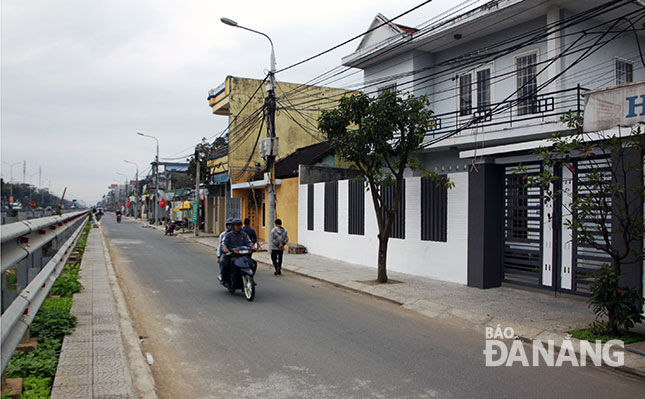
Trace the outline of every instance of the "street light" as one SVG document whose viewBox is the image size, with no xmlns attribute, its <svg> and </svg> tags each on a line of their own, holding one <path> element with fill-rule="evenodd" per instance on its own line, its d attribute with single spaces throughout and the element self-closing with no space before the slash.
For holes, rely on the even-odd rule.
<svg viewBox="0 0 645 399">
<path fill-rule="evenodd" d="M 155 220 L 155 224 L 158 224 L 159 218 L 159 213 L 158 215 L 159 207 L 159 142 L 157 138 L 153 136 L 144 134 L 140 132 L 137 132 L 137 135 L 154 139 L 156 142 L 156 147 L 155 170 L 155 204 L 154 208 Z"/>
<path fill-rule="evenodd" d="M 136 169 L 135 180 L 135 194 L 136 198 L 135 211 L 135 218 L 137 218 L 140 216 L 139 207 L 139 199 L 138 178 L 138 166 L 136 163 L 126 160 L 123 162 L 135 165 Z"/>
<path fill-rule="evenodd" d="M 13 167 L 20 164 L 21 162 L 10 163 L 5 161 L 2 161 L 2 163 L 3 163 L 10 166 L 10 196 L 11 198 L 10 203 L 10 207 L 13 200 Z"/>
<path fill-rule="evenodd" d="M 262 32 L 239 25 L 236 21 L 224 17 L 219 19 L 224 24 L 259 34 L 265 37 L 269 40 L 271 47 L 270 61 L 269 78 L 270 82 L 268 90 L 268 119 L 267 128 L 268 140 L 270 141 L 269 152 L 267 156 L 267 169 L 270 177 L 268 213 L 268 232 L 273 227 L 275 218 L 275 194 L 274 171 L 275 156 L 274 152 L 275 138 L 275 110 L 276 106 L 275 91 L 275 53 L 273 43 L 269 36 Z"/>
</svg>

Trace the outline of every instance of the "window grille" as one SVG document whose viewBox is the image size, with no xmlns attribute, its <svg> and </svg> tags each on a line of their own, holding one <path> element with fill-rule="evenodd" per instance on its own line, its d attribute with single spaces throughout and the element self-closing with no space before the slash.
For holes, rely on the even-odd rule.
<svg viewBox="0 0 645 399">
<path fill-rule="evenodd" d="M 447 199 L 446 176 L 440 176 L 436 177 L 421 178 L 421 240 L 447 242 Z"/>
<path fill-rule="evenodd" d="M 390 233 L 390 238 L 394 238 L 405 239 L 405 179 L 402 183 L 401 199 L 397 211 L 394 215 L 392 226 Z M 393 205 L 395 200 L 396 186 L 381 186 L 381 195 L 385 207 L 389 208 Z M 388 217 L 384 208 L 383 213 L 384 217 Z"/>
<path fill-rule="evenodd" d="M 338 232 L 338 181 L 332 182 L 326 182 L 325 185 L 324 208 L 324 231 L 329 232 Z"/>
<path fill-rule="evenodd" d="M 364 235 L 365 194 L 364 185 L 363 180 L 350 180 L 348 190 L 348 234 Z"/>
<path fill-rule="evenodd" d="M 314 228 L 314 184 L 308 184 L 307 208 L 307 229 L 313 232 Z"/>
</svg>

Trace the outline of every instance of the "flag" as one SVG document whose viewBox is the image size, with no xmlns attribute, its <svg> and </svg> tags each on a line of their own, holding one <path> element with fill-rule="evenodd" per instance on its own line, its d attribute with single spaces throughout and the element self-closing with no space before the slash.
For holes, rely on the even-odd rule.
<svg viewBox="0 0 645 399">
<path fill-rule="evenodd" d="M 160 202 L 160 208 L 164 209 L 163 208 L 165 207 L 166 203 L 166 202 L 165 198 L 162 198 Z"/>
</svg>

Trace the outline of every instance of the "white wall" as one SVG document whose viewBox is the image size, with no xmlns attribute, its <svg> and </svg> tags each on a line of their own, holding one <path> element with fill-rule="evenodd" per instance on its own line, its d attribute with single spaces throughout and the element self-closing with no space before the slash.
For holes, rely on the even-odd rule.
<svg viewBox="0 0 645 399">
<path fill-rule="evenodd" d="M 388 270 L 463 284 L 467 284 L 468 190 L 468 173 L 452 173 L 447 176 L 456 184 L 453 189 L 448 190 L 448 211 L 447 242 L 421 241 L 420 207 L 421 201 L 421 184 L 420 177 L 411 177 L 406 179 L 406 239 L 390 238 L 388 246 Z M 377 268 L 378 230 L 371 193 L 366 190 L 365 197 L 365 235 L 348 235 L 348 180 L 339 181 L 338 233 L 324 232 L 324 183 L 314 184 L 314 231 L 307 230 L 307 185 L 299 185 L 298 218 L 298 227 L 299 243 L 306 247 L 309 253 L 375 268 Z"/>
</svg>

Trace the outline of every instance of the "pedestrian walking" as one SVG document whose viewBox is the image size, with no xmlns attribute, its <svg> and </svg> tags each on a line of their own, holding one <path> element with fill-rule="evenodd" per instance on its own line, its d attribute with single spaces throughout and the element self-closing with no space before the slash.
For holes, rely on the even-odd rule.
<svg viewBox="0 0 645 399">
<path fill-rule="evenodd" d="M 275 219 L 275 227 L 271 231 L 270 235 L 270 239 L 271 257 L 273 265 L 275 269 L 274 275 L 282 275 L 281 271 L 283 256 L 284 248 L 288 241 L 288 234 L 286 230 L 282 227 L 282 223 L 281 219 Z"/>
</svg>

